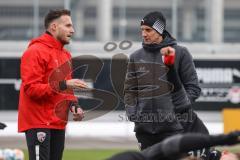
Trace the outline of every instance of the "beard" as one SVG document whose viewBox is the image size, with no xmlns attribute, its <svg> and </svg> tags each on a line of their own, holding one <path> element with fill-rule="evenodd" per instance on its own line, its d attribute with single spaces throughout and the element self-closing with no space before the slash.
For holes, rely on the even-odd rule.
<svg viewBox="0 0 240 160">
<path fill-rule="evenodd" d="M 64 40 L 60 42 L 64 45 L 71 43 L 69 42 L 71 41 L 66 41 Z"/>
<path fill-rule="evenodd" d="M 64 45 L 65 45 L 70 43 L 70 40 L 68 40 L 65 38 L 63 37 L 65 36 L 60 35 L 56 37 L 58 38 L 57 39 Z"/>
<path fill-rule="evenodd" d="M 64 45 L 65 45 L 70 43 L 70 40 L 67 40 L 62 38 L 61 40 L 60 38 L 60 42 Z"/>
</svg>

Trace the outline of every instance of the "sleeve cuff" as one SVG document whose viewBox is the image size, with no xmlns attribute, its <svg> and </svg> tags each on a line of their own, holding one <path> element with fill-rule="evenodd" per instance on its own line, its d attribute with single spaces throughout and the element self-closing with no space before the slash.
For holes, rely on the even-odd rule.
<svg viewBox="0 0 240 160">
<path fill-rule="evenodd" d="M 59 89 L 62 91 L 67 89 L 66 80 L 62 80 L 64 81 L 60 81 L 59 84 Z"/>
</svg>

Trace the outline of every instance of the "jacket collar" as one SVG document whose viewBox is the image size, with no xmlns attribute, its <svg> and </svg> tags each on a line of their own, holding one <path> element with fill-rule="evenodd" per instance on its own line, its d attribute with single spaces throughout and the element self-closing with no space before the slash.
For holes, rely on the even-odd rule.
<svg viewBox="0 0 240 160">
<path fill-rule="evenodd" d="M 51 48 L 54 48 L 59 50 L 63 50 L 64 48 L 63 49 L 64 45 L 61 42 L 54 38 L 51 34 L 47 33 L 42 34 L 41 36 L 34 39 L 30 42 L 29 46 L 34 45 L 32 44 L 40 43 L 45 45 Z"/>
<path fill-rule="evenodd" d="M 45 40 L 46 38 L 46 41 L 48 41 L 52 47 L 58 49 L 62 50 L 64 46 L 60 41 L 54 38 L 50 32 L 47 32 L 42 35 Z"/>
</svg>

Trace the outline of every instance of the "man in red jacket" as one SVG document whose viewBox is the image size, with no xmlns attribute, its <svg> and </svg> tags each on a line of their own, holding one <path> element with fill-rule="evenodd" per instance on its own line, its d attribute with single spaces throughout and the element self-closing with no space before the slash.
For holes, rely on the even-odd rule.
<svg viewBox="0 0 240 160">
<path fill-rule="evenodd" d="M 64 148 L 65 134 L 65 127 L 67 123 L 67 119 L 62 118 L 62 116 L 66 118 L 68 114 L 69 106 L 75 120 L 82 120 L 83 116 L 83 111 L 79 106 L 75 97 L 74 97 L 72 89 L 79 89 L 87 87 L 85 82 L 78 79 L 72 79 L 70 74 L 65 73 L 71 73 L 71 56 L 69 52 L 64 49 L 64 45 L 69 43 L 74 31 L 72 21 L 70 15 L 70 11 L 66 10 L 52 10 L 45 16 L 45 26 L 46 32 L 39 37 L 31 41 L 27 49 L 24 53 L 21 59 L 21 75 L 22 83 L 20 91 L 18 122 L 18 132 L 25 132 L 29 155 L 29 160 L 61 160 Z"/>
</svg>

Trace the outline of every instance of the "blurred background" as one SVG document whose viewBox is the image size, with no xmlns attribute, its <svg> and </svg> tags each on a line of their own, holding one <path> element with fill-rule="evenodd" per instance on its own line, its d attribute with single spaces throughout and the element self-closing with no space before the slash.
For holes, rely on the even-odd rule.
<svg viewBox="0 0 240 160">
<path fill-rule="evenodd" d="M 117 95 L 114 91 L 110 76 L 111 60 L 114 55 L 121 53 L 128 55 L 141 46 L 140 22 L 144 15 L 152 11 L 160 11 L 165 15 L 167 22 L 167 29 L 178 41 L 182 45 L 188 48 L 194 59 L 202 91 L 201 96 L 194 105 L 194 108 L 207 126 L 212 134 L 227 132 L 234 129 L 240 129 L 239 119 L 240 95 L 240 0 L 234 0 L 128 0 L 34 0 L 0 0 L 0 121 L 5 123 L 9 126 L 4 130 L 0 132 L 0 148 L 8 147 L 13 148 L 17 147 L 25 149 L 26 147 L 23 134 L 17 133 L 17 114 L 19 90 L 21 82 L 20 77 L 20 58 L 27 46 L 30 39 L 39 35 L 44 32 L 43 18 L 50 9 L 66 8 L 71 10 L 72 18 L 75 30 L 75 34 L 71 43 L 67 47 L 72 53 L 73 57 L 88 55 L 93 55 L 99 58 L 104 62 L 104 66 L 95 82 L 90 82 L 93 87 L 109 91 Z M 121 101 L 121 97 L 118 97 L 119 103 L 112 111 L 95 111 L 103 113 L 93 119 L 80 123 L 70 122 L 67 128 L 67 135 L 66 148 L 79 149 L 102 149 L 106 148 L 127 149 L 136 149 L 137 145 L 133 130 L 133 124 L 126 119 L 123 103 Z M 107 51 L 104 48 L 109 42 L 113 42 L 117 46 L 115 50 Z M 124 50 L 118 45 L 123 42 L 130 42 L 130 47 Z M 84 103 L 89 103 L 86 99 Z M 86 106 L 86 110 L 91 109 Z"/>
</svg>

